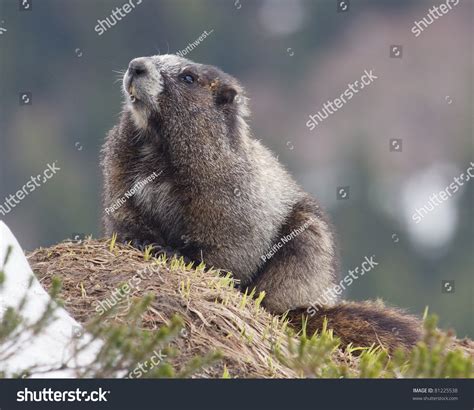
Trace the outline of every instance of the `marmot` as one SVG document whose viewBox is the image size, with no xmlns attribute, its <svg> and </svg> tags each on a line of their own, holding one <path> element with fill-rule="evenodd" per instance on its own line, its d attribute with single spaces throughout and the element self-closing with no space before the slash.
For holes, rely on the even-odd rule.
<svg viewBox="0 0 474 410">
<path fill-rule="evenodd" d="M 116 233 L 120 241 L 132 241 L 137 247 L 151 244 L 168 249 L 191 260 L 231 272 L 242 288 L 256 288 L 257 292 L 265 291 L 263 305 L 274 314 L 287 313 L 296 326 L 325 291 L 338 283 L 338 257 L 333 230 L 326 215 L 315 200 L 298 185 L 270 151 L 252 136 L 246 121 L 249 111 L 243 89 L 236 79 L 215 67 L 196 63 L 173 54 L 132 59 L 123 78 L 124 106 L 119 123 L 108 133 L 102 153 L 102 164 L 105 181 L 104 198 L 105 211 L 104 219 L 106 235 Z M 357 346 L 380 344 L 390 350 L 397 346 L 411 347 L 421 336 L 421 328 L 419 320 L 398 310 L 373 302 L 335 302 L 312 311 L 308 323 L 309 332 L 320 328 L 324 316 L 344 344 L 352 343 Z"/>
</svg>

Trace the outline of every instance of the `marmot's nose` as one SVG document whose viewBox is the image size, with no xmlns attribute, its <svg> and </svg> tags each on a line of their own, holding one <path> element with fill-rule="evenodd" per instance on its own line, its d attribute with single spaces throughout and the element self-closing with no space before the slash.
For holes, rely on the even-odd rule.
<svg viewBox="0 0 474 410">
<path fill-rule="evenodd" d="M 146 74 L 147 70 L 145 63 L 143 59 L 138 58 L 131 61 L 128 68 L 130 76 L 140 76 Z"/>
</svg>

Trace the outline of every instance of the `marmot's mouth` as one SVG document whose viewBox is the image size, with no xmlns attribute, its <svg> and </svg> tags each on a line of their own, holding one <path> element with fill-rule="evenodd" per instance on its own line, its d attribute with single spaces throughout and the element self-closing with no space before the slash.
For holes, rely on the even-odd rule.
<svg viewBox="0 0 474 410">
<path fill-rule="evenodd" d="M 139 99 L 137 95 L 136 89 L 133 84 L 130 84 L 128 88 L 128 92 L 130 97 L 131 102 L 134 103 L 137 101 L 139 101 Z"/>
</svg>

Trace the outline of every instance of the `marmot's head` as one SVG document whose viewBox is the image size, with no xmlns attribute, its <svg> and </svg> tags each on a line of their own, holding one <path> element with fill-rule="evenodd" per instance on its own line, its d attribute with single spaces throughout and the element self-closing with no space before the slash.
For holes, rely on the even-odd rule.
<svg viewBox="0 0 474 410">
<path fill-rule="evenodd" d="M 159 55 L 155 56 L 135 58 L 131 61 L 123 79 L 123 86 L 126 102 L 125 109 L 130 111 L 136 126 L 140 129 L 146 129 L 153 126 L 157 122 L 167 127 L 194 129 L 195 127 L 204 128 L 220 124 L 220 132 L 229 130 L 222 129 L 222 125 L 235 126 L 239 120 L 248 115 L 245 98 L 241 87 L 236 79 L 215 67 L 196 63 L 174 55 Z"/>
</svg>

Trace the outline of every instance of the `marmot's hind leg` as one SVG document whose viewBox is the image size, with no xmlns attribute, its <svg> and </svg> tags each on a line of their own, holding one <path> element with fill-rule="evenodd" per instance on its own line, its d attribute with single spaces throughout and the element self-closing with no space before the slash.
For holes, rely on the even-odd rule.
<svg viewBox="0 0 474 410">
<path fill-rule="evenodd" d="M 290 309 L 308 306 L 318 300 L 321 295 L 335 283 L 337 266 L 336 262 L 337 258 L 333 235 L 330 227 L 324 218 L 314 200 L 309 198 L 301 201 L 296 205 L 287 219 L 273 245 L 265 257 L 266 261 L 264 266 L 258 274 L 255 281 L 249 287 L 255 286 L 258 291 L 265 291 L 266 295 L 262 304 L 270 311 L 274 313 L 282 313 Z"/>
<path fill-rule="evenodd" d="M 273 256 L 269 257 L 254 283 L 248 287 L 256 286 L 257 291 L 265 291 L 266 295 L 262 303 L 271 313 L 280 314 L 290 310 L 289 315 L 290 321 L 298 330 L 301 326 L 303 316 L 307 316 L 307 334 L 312 334 L 321 328 L 326 317 L 328 325 L 341 340 L 343 346 L 351 343 L 357 347 L 368 347 L 372 345 L 381 345 L 390 351 L 399 346 L 410 348 L 421 338 L 422 324 L 416 317 L 409 315 L 398 309 L 385 307 L 381 302 L 339 302 L 323 296 L 335 285 L 337 268 L 334 242 L 330 228 L 311 201 L 303 201 L 296 206 L 286 222 L 278 239 L 282 246 L 275 249 Z M 320 305 L 327 302 L 327 306 Z"/>
</svg>

